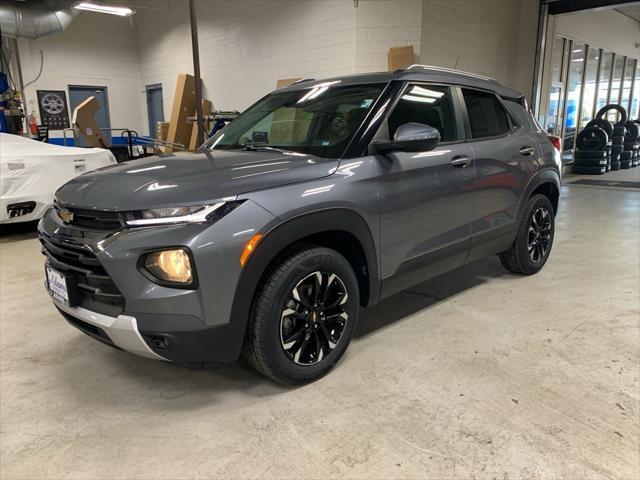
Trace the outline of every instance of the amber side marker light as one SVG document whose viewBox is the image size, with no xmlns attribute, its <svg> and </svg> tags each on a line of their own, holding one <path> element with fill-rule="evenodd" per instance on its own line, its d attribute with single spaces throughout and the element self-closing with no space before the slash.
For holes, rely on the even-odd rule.
<svg viewBox="0 0 640 480">
<path fill-rule="evenodd" d="M 261 234 L 255 234 L 247 243 L 240 258 L 240 263 L 242 267 L 244 267 L 248 259 L 255 249 L 260 240 L 261 240 L 262 236 Z"/>
</svg>

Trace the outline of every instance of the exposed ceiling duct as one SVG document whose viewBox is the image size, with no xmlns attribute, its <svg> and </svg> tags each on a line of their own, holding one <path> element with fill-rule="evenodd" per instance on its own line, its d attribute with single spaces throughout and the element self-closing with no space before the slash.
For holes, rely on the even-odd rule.
<svg viewBox="0 0 640 480">
<path fill-rule="evenodd" d="M 0 29 L 3 35 L 35 39 L 64 31 L 79 13 L 72 7 L 79 2 L 75 0 L 30 0 L 26 1 L 12 0 L 0 0 Z"/>
</svg>

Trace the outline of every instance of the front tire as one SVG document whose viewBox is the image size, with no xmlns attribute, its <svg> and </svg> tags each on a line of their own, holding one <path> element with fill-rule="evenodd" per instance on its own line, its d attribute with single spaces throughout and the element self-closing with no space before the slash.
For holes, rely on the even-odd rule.
<svg viewBox="0 0 640 480">
<path fill-rule="evenodd" d="M 536 194 L 529 199 L 519 225 L 516 238 L 510 249 L 499 254 L 501 262 L 505 268 L 514 273 L 528 275 L 537 273 L 545 264 L 549 256 L 553 243 L 555 228 L 553 207 L 549 199 L 544 195 Z"/>
<path fill-rule="evenodd" d="M 255 369 L 276 381 L 288 384 L 299 384 L 311 382 L 326 374 L 340 359 L 348 346 L 356 326 L 359 312 L 359 293 L 357 279 L 348 261 L 336 251 L 321 247 L 302 247 L 289 253 L 268 274 L 256 292 L 242 354 Z"/>
</svg>

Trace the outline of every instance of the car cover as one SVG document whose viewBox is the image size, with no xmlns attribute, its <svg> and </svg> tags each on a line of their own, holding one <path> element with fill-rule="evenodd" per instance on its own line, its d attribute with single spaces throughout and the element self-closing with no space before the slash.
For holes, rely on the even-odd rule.
<svg viewBox="0 0 640 480">
<path fill-rule="evenodd" d="M 83 173 L 117 163 L 112 153 L 106 149 L 94 148 L 67 147 L 44 143 L 15 135 L 0 133 L 0 223 L 26 222 L 39 219 L 53 202 L 54 194 L 59 187 L 71 179 Z"/>
</svg>

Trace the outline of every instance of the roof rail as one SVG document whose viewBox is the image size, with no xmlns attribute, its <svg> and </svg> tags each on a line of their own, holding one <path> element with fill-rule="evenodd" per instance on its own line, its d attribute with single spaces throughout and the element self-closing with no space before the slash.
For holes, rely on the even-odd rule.
<svg viewBox="0 0 640 480">
<path fill-rule="evenodd" d="M 447 68 L 443 67 L 429 65 L 413 64 L 406 68 L 405 71 L 410 70 L 416 68 L 420 68 L 438 71 L 449 73 L 453 73 L 457 74 L 476 78 L 488 81 L 497 82 L 494 78 L 460 70 Z"/>
<path fill-rule="evenodd" d="M 312 78 L 305 78 L 298 80 L 294 82 L 287 86 L 295 85 L 301 83 L 303 83 L 309 81 L 313 81 L 316 79 Z"/>
</svg>

